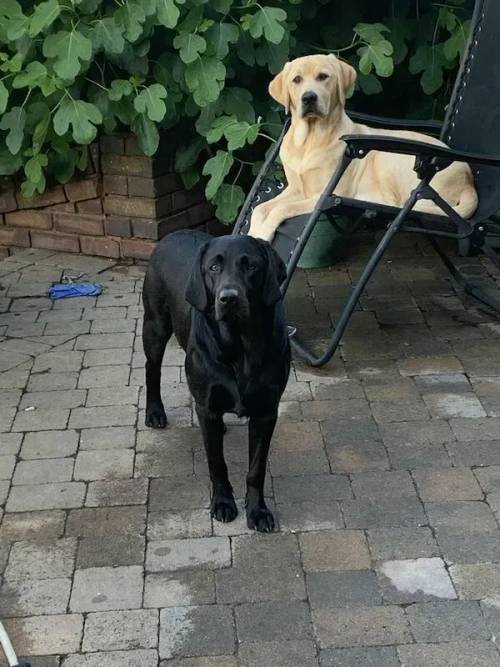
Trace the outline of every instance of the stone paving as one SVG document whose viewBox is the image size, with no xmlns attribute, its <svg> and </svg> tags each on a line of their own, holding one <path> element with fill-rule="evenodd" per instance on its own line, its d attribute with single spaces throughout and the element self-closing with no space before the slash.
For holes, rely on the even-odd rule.
<svg viewBox="0 0 500 667">
<path fill-rule="evenodd" d="M 36 667 L 500 667 L 496 638 L 500 635 L 500 322 L 492 314 L 457 293 L 425 242 L 403 236 L 394 246 L 370 284 L 335 360 L 319 371 L 295 361 L 273 443 L 266 490 L 280 527 L 273 535 L 251 534 L 241 514 L 232 525 L 210 521 L 207 467 L 186 384 L 180 349 L 171 343 L 164 362 L 163 389 L 171 427 L 162 433 L 145 429 L 140 295 L 143 267 L 118 265 L 106 260 L 29 249 L 0 260 L 0 481 L 0 614 L 20 655 L 29 656 Z M 321 343 L 366 255 L 366 239 L 359 237 L 347 263 L 325 270 L 298 273 L 288 300 L 290 317 L 316 345 Z M 49 302 L 45 291 L 64 272 L 99 280 L 105 288 L 101 297 Z M 243 496 L 246 455 L 245 425 L 228 418 L 227 459 L 237 496 Z M 490 282 L 500 279 L 487 263 L 471 257 L 460 261 L 468 272 Z"/>
</svg>

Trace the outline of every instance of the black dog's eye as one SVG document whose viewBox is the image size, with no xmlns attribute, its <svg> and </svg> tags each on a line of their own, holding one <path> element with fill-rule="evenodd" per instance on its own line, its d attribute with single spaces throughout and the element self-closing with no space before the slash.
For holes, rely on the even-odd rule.
<svg viewBox="0 0 500 667">
<path fill-rule="evenodd" d="M 220 269 L 219 265 L 217 264 L 213 264 L 208 268 L 213 272 L 218 272 Z"/>
<path fill-rule="evenodd" d="M 302 79 L 303 78 L 299 75 L 298 75 L 293 78 L 293 83 L 297 84 L 301 83 Z"/>
<path fill-rule="evenodd" d="M 317 77 L 316 77 L 318 81 L 323 81 L 330 77 L 329 76 L 329 75 L 325 73 L 322 73 L 318 74 Z"/>
</svg>

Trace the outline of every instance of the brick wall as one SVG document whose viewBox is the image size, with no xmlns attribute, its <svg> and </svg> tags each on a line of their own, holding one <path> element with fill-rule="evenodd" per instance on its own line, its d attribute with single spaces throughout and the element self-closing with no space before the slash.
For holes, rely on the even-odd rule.
<svg viewBox="0 0 500 667">
<path fill-rule="evenodd" d="M 115 258 L 147 259 L 151 253 L 156 241 L 165 235 L 182 228 L 199 228 L 215 234 L 229 231 L 214 219 L 213 207 L 205 200 L 202 186 L 186 191 L 178 177 L 173 171 L 171 153 L 163 140 L 155 157 L 146 157 L 140 151 L 134 137 L 126 135 L 112 135 L 101 138 L 97 173 L 48 189 L 44 194 L 27 200 L 7 181 L 0 191 L 0 246 L 29 247 L 43 248 Z"/>
</svg>

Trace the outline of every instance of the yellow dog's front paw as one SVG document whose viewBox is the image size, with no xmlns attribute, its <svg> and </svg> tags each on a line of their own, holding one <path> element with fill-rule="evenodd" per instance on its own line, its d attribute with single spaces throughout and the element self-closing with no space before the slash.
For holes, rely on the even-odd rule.
<svg viewBox="0 0 500 667">
<path fill-rule="evenodd" d="M 271 231 L 262 226 L 258 227 L 252 225 L 249 230 L 248 235 L 254 238 L 264 240 L 269 242 L 273 242 L 272 241 L 275 235 L 275 231 L 273 230 Z"/>
</svg>

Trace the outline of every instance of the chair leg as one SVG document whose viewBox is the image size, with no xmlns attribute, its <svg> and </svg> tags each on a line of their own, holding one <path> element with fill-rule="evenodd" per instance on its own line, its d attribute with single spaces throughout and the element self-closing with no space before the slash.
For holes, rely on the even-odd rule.
<svg viewBox="0 0 500 667">
<path fill-rule="evenodd" d="M 365 287 L 391 241 L 400 229 L 404 221 L 416 202 L 420 186 L 412 194 L 398 215 L 388 227 L 384 235 L 366 265 L 358 281 L 355 285 L 340 317 L 331 340 L 323 354 L 316 356 L 299 340 L 294 332 L 291 338 L 291 344 L 293 348 L 300 356 L 304 357 L 311 366 L 316 367 L 324 365 L 331 359 L 337 348 L 343 335 L 358 301 Z"/>
<path fill-rule="evenodd" d="M 500 311 L 500 290 L 492 288 L 485 288 L 475 284 L 460 271 L 451 260 L 435 238 L 430 237 L 430 240 L 436 252 L 448 269 L 456 283 L 468 294 L 477 300 L 491 308 Z"/>
</svg>

